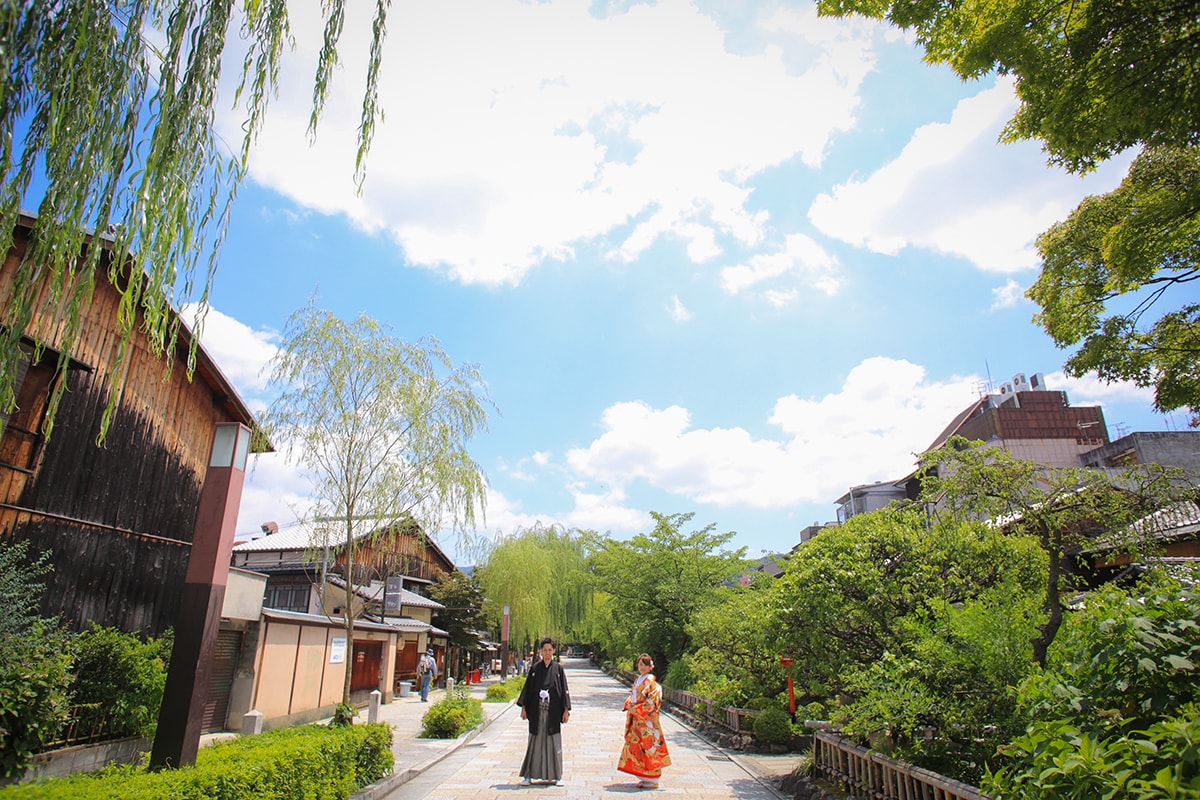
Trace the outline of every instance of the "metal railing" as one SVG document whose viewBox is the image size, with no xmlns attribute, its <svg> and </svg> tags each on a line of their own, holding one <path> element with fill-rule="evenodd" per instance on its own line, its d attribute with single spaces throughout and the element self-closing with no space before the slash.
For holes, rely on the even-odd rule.
<svg viewBox="0 0 1200 800">
<path fill-rule="evenodd" d="M 843 784 L 854 796 L 884 800 L 987 800 L 988 796 L 982 793 L 979 789 L 872 751 L 824 731 L 814 733 L 813 770 L 822 777 Z"/>
</svg>

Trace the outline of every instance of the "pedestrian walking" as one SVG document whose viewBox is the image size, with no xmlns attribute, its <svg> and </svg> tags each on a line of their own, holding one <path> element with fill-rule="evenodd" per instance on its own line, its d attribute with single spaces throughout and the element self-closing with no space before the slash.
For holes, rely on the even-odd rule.
<svg viewBox="0 0 1200 800">
<path fill-rule="evenodd" d="M 521 786 L 529 786 L 534 780 L 557 784 L 562 778 L 561 724 L 569 722 L 571 702 L 565 674 L 561 664 L 554 660 L 555 646 L 552 639 L 548 637 L 540 642 L 540 658 L 531 669 L 516 704 L 521 707 L 521 718 L 529 721 L 529 737 L 526 752 L 520 770 Z"/>
<path fill-rule="evenodd" d="M 436 678 L 438 674 L 438 669 L 433 650 L 428 648 L 426 652 L 419 660 L 418 667 L 419 689 L 421 702 L 427 702 L 432 680 Z"/>
<path fill-rule="evenodd" d="M 623 709 L 626 713 L 624 744 L 618 763 L 618 770 L 639 777 L 638 788 L 657 789 L 663 766 L 670 765 L 671 761 L 660 723 L 662 691 L 651 671 L 654 667 L 650 655 L 642 653 L 638 658 L 636 664 L 639 676 L 633 684 L 630 695 L 625 701 Z"/>
</svg>

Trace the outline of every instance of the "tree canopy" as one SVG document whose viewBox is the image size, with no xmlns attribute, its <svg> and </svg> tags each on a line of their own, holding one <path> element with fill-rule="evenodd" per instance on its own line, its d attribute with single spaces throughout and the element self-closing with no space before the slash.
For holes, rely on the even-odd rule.
<svg viewBox="0 0 1200 800">
<path fill-rule="evenodd" d="M 496 614 L 507 604 L 510 610 L 509 640 L 514 648 L 532 644 L 541 637 L 548 635 L 560 639 L 571 635 L 583 621 L 591 608 L 592 596 L 586 573 L 586 552 L 582 533 L 559 526 L 544 526 L 539 523 L 529 528 L 516 530 L 493 546 L 478 570 L 479 581 Z"/>
<path fill-rule="evenodd" d="M 1094 372 L 1106 380 L 1127 380 L 1155 389 L 1158 410 L 1190 409 L 1193 425 L 1200 425 L 1200 310 L 1188 288 L 1200 270 L 1200 196 L 1196 180 L 1200 165 L 1200 17 L 1192 0 L 1132 0 L 1120 3 L 1081 0 L 819 0 L 820 13 L 832 15 L 864 14 L 911 30 L 930 62 L 947 64 L 966 80 L 994 72 L 1013 76 L 1020 105 L 1001 138 L 1041 140 L 1051 162 L 1080 173 L 1123 151 L 1142 147 L 1124 183 L 1109 195 L 1086 199 L 1066 221 L 1051 228 L 1037 242 L 1044 270 L 1027 295 L 1043 309 L 1035 319 L 1062 349 L 1082 344 L 1064 366 L 1074 376 Z M 1171 291 L 1179 298 L 1177 310 L 1151 314 L 1150 309 Z"/>
<path fill-rule="evenodd" d="M 488 400 L 476 367 L 454 365 L 435 340 L 408 343 L 390 335 L 382 325 L 363 314 L 350 324 L 317 307 L 311 301 L 290 318 L 279 353 L 271 363 L 271 385 L 280 392 L 262 421 L 265 432 L 292 458 L 299 462 L 312 482 L 317 505 L 314 515 L 324 520 L 334 546 L 345 545 L 346 610 L 352 609 L 356 543 L 364 536 L 383 535 L 415 520 L 425 532 L 470 528 L 484 509 L 486 487 L 482 472 L 466 448 L 471 438 L 486 429 Z M 344 613 L 348 641 L 352 641 L 353 613 Z M 350 673 L 347 669 L 343 702 L 349 702 Z"/>
<path fill-rule="evenodd" d="M 608 596 L 607 611 L 613 617 L 607 630 L 620 638 L 600 643 L 616 658 L 645 651 L 654 657 L 657 674 L 664 675 L 670 668 L 670 663 L 687 652 L 691 644 L 690 624 L 700 610 L 717 601 L 725 584 L 739 575 L 745 568 L 744 549 L 728 550 L 724 546 L 735 536 L 734 532 L 716 533 L 714 523 L 686 534 L 683 529 L 692 519 L 694 513 L 666 514 L 651 512 L 656 524 L 652 532 L 635 534 L 628 542 L 594 534 L 588 537 L 589 560 L 596 589 Z"/>
<path fill-rule="evenodd" d="M 135 330 L 143 329 L 151 349 L 171 363 L 181 322 L 171 309 L 186 301 L 199 300 L 195 325 L 201 325 L 233 199 L 246 171 L 248 154 L 274 92 L 284 49 L 292 46 L 286 0 L 264 0 L 235 4 L 229 0 L 71 0 L 28 0 L 0 4 L 0 157 L 0 252 L 9 252 L 18 215 L 36 187 L 44 187 L 31 240 L 0 326 L 0 410 L 12 410 L 20 339 L 34 315 L 62 320 L 59 369 L 65 369 L 96 280 L 111 280 L 122 293 L 118 363 L 125 357 Z M 389 2 L 377 0 L 354 169 L 360 186 L 377 117 L 378 74 Z M 326 0 L 319 5 L 326 25 L 315 76 L 310 131 L 314 134 L 338 59 L 347 0 Z M 216 132 L 216 105 L 223 67 L 235 41 L 245 48 L 234 101 L 244 118 L 241 147 L 234 153 Z M 50 407 L 55 409 L 66 382 L 59 382 Z M 195 338 L 186 369 L 194 367 Z"/>
<path fill-rule="evenodd" d="M 1133 524 L 1176 500 L 1190 496 L 1194 491 L 1185 475 L 1153 464 L 1134 467 L 1112 476 L 1104 470 L 1081 468 L 1057 468 L 1017 458 L 1004 449 L 952 437 L 943 448 L 922 455 L 922 500 L 936 509 L 936 516 L 958 521 L 985 520 L 1011 534 L 1032 537 L 1045 553 L 1046 565 L 1043 608 L 1047 616 L 1033 642 L 1033 660 L 1044 667 L 1050 647 L 1062 625 L 1068 593 L 1083 588 L 1090 568 L 1079 558 L 1099 546 L 1111 552 L 1145 553 L 1155 546 L 1153 526 Z"/>
<path fill-rule="evenodd" d="M 1043 259 L 1042 273 L 1027 294 L 1043 309 L 1036 318 L 1060 347 L 1080 346 L 1065 365 L 1074 376 L 1092 372 L 1109 381 L 1126 380 L 1155 388 L 1155 407 L 1162 412 L 1184 407 L 1191 412 L 1193 426 L 1200 423 L 1200 294 L 1195 290 L 1200 276 L 1200 148 L 1162 148 L 1151 148 L 1137 158 L 1120 186 L 1109 194 L 1085 199 L 1066 220 L 1054 225 L 1039 238 L 1038 247 Z"/>
<path fill-rule="evenodd" d="M 887 21 L 913 32 L 930 62 L 947 64 L 964 79 L 980 77 L 993 71 L 1014 76 L 1020 107 L 1005 132 L 1006 139 L 1041 139 L 1052 161 L 1074 172 L 1085 171 L 1117 153 L 1138 145 L 1194 146 L 1200 144 L 1200 75 L 1194 67 L 1200 60 L 1200 21 L 1194 3 L 1183 0 L 1132 0 L 1118 4 L 1088 0 L 818 0 L 821 14 L 843 16 L 856 13 Z"/>
</svg>

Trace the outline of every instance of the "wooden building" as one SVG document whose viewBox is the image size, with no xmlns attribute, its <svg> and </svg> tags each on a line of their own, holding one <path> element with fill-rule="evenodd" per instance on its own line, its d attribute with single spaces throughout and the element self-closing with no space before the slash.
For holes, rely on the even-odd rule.
<svg viewBox="0 0 1200 800">
<path fill-rule="evenodd" d="M 103 264 L 65 375 L 55 378 L 62 333 L 58 320 L 36 315 L 23 331 L 23 362 L 18 365 L 17 408 L 10 416 L 0 415 L 0 539 L 29 541 L 31 558 L 50 550 L 53 572 L 46 576 L 42 607 L 46 615 L 60 615 L 73 628 L 82 629 L 92 620 L 129 631 L 158 635 L 176 621 L 201 490 L 217 423 L 236 422 L 255 428 L 251 413 L 209 356 L 199 348 L 194 379 L 188 380 L 182 361 L 190 344 L 190 333 L 181 329 L 179 364 L 166 376 L 164 360 L 154 355 L 138 329 L 118 380 L 110 373 L 120 338 L 116 320 L 120 294 L 106 279 Z M 24 214 L 14 233 L 14 243 L 0 267 L 0 325 L 13 325 L 11 298 L 19 271 L 33 267 L 24 261 L 34 217 Z M 49 439 L 42 433 L 49 394 L 55 379 L 68 382 Z M 103 444 L 96 444 L 103 415 L 112 391 L 121 393 Z M 37 344 L 44 348 L 36 362 L 33 355 Z"/>
<path fill-rule="evenodd" d="M 385 530 L 364 531 L 356 540 L 351 614 L 355 619 L 382 624 L 397 632 L 394 657 L 387 659 L 394 665 L 390 690 L 399 692 L 399 683 L 415 679 L 418 656 L 431 648 L 440 664 L 445 664 L 448 634 L 432 624 L 432 612 L 443 607 L 429 597 L 429 589 L 441 575 L 453 572 L 458 568 L 427 534 L 412 520 Z M 344 532 L 338 540 L 337 523 L 305 524 L 282 530 L 272 522 L 262 525 L 263 535 L 234 545 L 231 567 L 266 575 L 263 609 L 337 619 L 346 613 Z"/>
</svg>

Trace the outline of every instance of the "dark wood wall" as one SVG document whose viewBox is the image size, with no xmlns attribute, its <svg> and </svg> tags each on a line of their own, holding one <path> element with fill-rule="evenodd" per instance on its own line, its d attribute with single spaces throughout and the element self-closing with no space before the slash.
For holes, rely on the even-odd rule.
<svg viewBox="0 0 1200 800">
<path fill-rule="evenodd" d="M 119 336 L 115 322 L 119 295 L 113 286 L 98 279 L 72 358 L 82 366 L 67 373 L 68 389 L 56 416 L 51 438 L 45 439 L 38 424 L 30 425 L 36 440 L 19 444 L 35 454 L 29 469 L 20 473 L 0 464 L 0 538 L 29 540 L 32 558 L 49 549 L 54 572 L 48 578 L 42 606 L 47 613 L 61 615 L 76 630 L 92 622 L 156 634 L 175 623 L 200 493 L 216 422 L 252 422 L 230 413 L 228 391 L 200 377 L 188 380 L 181 360 L 165 375 L 164 361 L 151 352 L 145 339 L 137 334 L 125 362 L 114 372 Z M 24 250 L 23 229 L 17 229 L 17 243 L 0 268 L 0 325 L 6 321 L 6 303 Z M 52 315 L 42 315 L 25 327 L 26 337 L 58 350 L 61 329 Z M 96 443 L 109 393 L 119 391 L 121 399 L 102 445 Z"/>
</svg>

